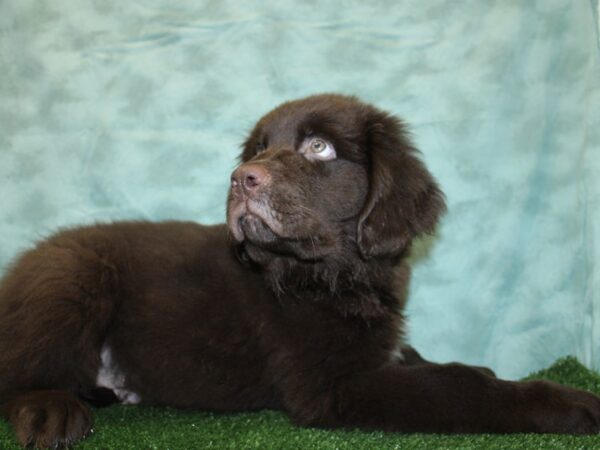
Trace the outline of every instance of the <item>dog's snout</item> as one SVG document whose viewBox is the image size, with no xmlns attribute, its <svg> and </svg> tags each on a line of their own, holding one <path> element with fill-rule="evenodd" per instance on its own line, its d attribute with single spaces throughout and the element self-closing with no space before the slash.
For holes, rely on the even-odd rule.
<svg viewBox="0 0 600 450">
<path fill-rule="evenodd" d="M 264 166 L 257 164 L 244 164 L 236 169 L 233 173 L 231 179 L 231 184 L 233 192 L 241 190 L 247 195 L 251 195 L 267 184 L 270 177 L 268 171 Z"/>
</svg>

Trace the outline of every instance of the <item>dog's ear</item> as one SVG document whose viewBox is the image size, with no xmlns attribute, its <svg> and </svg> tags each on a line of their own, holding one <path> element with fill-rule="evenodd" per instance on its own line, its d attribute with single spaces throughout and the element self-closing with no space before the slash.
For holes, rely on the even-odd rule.
<svg viewBox="0 0 600 450">
<path fill-rule="evenodd" d="M 403 124 L 397 118 L 379 111 L 373 112 L 367 127 L 367 147 L 369 167 L 369 189 L 364 206 L 359 217 L 357 235 L 357 243 L 363 258 L 393 256 L 398 254 L 418 235 L 432 232 L 440 216 L 445 210 L 444 197 L 433 177 L 418 158 L 417 151 L 410 142 Z"/>
</svg>

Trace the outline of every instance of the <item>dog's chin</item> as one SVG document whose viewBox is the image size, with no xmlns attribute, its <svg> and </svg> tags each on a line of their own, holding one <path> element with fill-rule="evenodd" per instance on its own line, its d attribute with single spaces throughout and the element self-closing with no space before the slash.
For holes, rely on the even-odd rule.
<svg viewBox="0 0 600 450">
<path fill-rule="evenodd" d="M 282 226 L 275 218 L 271 210 L 261 203 L 253 200 L 241 200 L 230 198 L 228 209 L 227 220 L 228 226 L 232 235 L 237 242 L 249 241 L 258 244 L 264 243 L 265 244 L 273 243 L 282 233 Z"/>
<path fill-rule="evenodd" d="M 241 215 L 235 224 L 229 224 L 237 228 L 236 233 L 242 237 L 241 241 L 248 241 L 258 245 L 262 245 L 267 246 L 276 242 L 278 237 L 261 218 L 248 212 L 247 214 Z"/>
<path fill-rule="evenodd" d="M 237 201 L 236 199 L 231 199 L 228 206 L 227 223 L 232 237 L 239 243 L 248 243 L 247 248 L 251 248 L 262 255 L 259 259 L 267 255 L 283 255 L 307 261 L 314 261 L 320 259 L 331 250 L 321 237 L 313 235 L 304 236 L 277 220 L 270 211 L 252 202 Z"/>
</svg>

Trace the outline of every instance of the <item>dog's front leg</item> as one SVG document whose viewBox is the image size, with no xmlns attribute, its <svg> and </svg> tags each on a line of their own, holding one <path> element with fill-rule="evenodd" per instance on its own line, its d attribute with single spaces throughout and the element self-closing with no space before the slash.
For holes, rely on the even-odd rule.
<svg viewBox="0 0 600 450">
<path fill-rule="evenodd" d="M 366 373 L 353 375 L 339 382 L 335 390 L 335 413 L 330 415 L 322 425 L 333 426 L 332 418 L 336 417 L 337 426 L 408 432 L 481 433 L 504 433 L 527 432 L 588 434 L 600 432 L 600 398 L 590 393 L 569 388 L 549 382 L 537 381 L 521 383 L 499 380 L 471 367 L 458 364 L 442 365 L 390 366 Z"/>
<path fill-rule="evenodd" d="M 422 357 L 418 351 L 411 346 L 406 345 L 401 348 L 402 358 L 398 361 L 402 364 L 411 366 L 422 365 L 439 365 L 439 364 L 427 360 Z M 486 367 L 480 366 L 470 366 L 470 367 L 490 376 L 495 377 L 495 373 L 490 369 Z"/>
</svg>

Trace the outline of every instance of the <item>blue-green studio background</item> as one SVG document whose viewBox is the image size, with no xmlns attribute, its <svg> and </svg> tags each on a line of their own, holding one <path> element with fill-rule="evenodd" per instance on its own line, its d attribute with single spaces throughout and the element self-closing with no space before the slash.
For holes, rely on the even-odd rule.
<svg viewBox="0 0 600 450">
<path fill-rule="evenodd" d="M 503 377 L 518 377 L 563 355 L 574 354 L 587 365 L 600 368 L 600 65 L 596 2 L 588 0 L 490 1 L 247 1 L 0 0 L 0 267 L 4 269 L 17 252 L 61 226 L 129 218 L 195 220 L 208 223 L 223 222 L 227 185 L 241 141 L 256 119 L 282 101 L 326 90 L 355 95 L 406 118 L 426 162 L 447 194 L 449 208 L 436 237 L 417 245 L 410 305 L 411 341 L 428 357 L 438 361 L 458 360 L 491 366 Z"/>
</svg>

